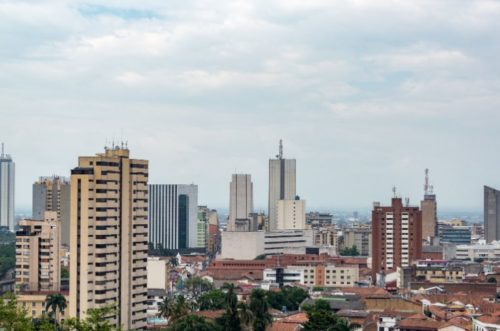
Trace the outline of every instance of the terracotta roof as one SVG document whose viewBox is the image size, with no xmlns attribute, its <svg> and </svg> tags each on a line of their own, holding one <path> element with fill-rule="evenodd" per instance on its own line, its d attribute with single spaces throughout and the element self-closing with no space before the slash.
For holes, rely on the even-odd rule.
<svg viewBox="0 0 500 331">
<path fill-rule="evenodd" d="M 219 310 L 207 310 L 194 312 L 193 314 L 199 316 L 209 319 L 211 319 L 213 320 L 220 317 L 224 314 L 225 310 L 221 309 Z"/>
<path fill-rule="evenodd" d="M 296 331 L 301 330 L 301 325 L 297 323 L 290 323 L 278 322 L 274 322 L 272 325 L 268 326 L 266 330 L 269 331 Z"/>
<path fill-rule="evenodd" d="M 293 314 L 286 317 L 281 320 L 281 322 L 292 323 L 297 323 L 302 324 L 307 322 L 308 321 L 308 317 L 306 313 L 304 312 L 299 312 L 294 314 Z"/>
<path fill-rule="evenodd" d="M 498 313 L 483 315 L 482 316 L 475 318 L 478 320 L 484 323 L 500 325 L 500 312 L 496 312 Z"/>
<path fill-rule="evenodd" d="M 405 319 L 398 322 L 396 326 L 401 329 L 426 330 L 436 330 L 442 327 L 444 324 L 443 322 L 439 322 L 420 314 L 416 315 L 413 315 Z"/>
</svg>

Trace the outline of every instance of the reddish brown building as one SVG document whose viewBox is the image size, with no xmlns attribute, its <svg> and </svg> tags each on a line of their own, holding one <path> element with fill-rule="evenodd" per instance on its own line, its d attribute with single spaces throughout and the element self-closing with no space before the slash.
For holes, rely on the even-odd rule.
<svg viewBox="0 0 500 331">
<path fill-rule="evenodd" d="M 372 213 L 372 279 L 375 284 L 377 272 L 385 274 L 396 271 L 397 267 L 406 267 L 410 266 L 412 261 L 420 259 L 422 254 L 422 213 L 418 207 L 404 206 L 401 198 L 392 198 L 392 206 L 382 206 L 375 204 Z"/>
</svg>

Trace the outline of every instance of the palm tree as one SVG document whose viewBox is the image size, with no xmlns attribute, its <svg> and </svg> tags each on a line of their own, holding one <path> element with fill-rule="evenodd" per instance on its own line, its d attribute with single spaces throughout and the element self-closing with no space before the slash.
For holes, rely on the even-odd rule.
<svg viewBox="0 0 500 331">
<path fill-rule="evenodd" d="M 245 303 L 239 303 L 237 307 L 238 307 L 238 314 L 240 321 L 243 330 L 250 330 L 252 329 L 252 325 L 253 317 L 254 317 L 253 313 Z"/>
<path fill-rule="evenodd" d="M 51 316 L 54 320 L 54 324 L 56 323 L 57 317 L 57 310 L 59 310 L 61 314 L 64 314 L 64 311 L 67 305 L 67 303 L 66 299 L 63 295 L 59 293 L 55 293 L 47 296 L 45 302 L 45 310 L 48 312 L 50 308 L 49 316 Z"/>
<path fill-rule="evenodd" d="M 173 300 L 168 296 L 167 295 L 159 305 L 159 316 L 162 317 L 163 317 L 168 320 L 172 314 L 172 308 Z"/>
<path fill-rule="evenodd" d="M 224 329 L 228 331 L 237 331 L 241 330 L 240 324 L 240 320 L 238 314 L 237 303 L 237 297 L 235 292 L 236 288 L 233 284 L 225 283 L 222 287 L 223 290 L 226 290 L 226 296 L 225 300 L 226 306 L 226 310 L 224 316 Z"/>
<path fill-rule="evenodd" d="M 176 297 L 175 301 L 172 306 L 171 320 L 173 322 L 189 314 L 190 310 L 190 305 L 187 301 L 185 297 L 182 295 L 180 295 Z"/>
<path fill-rule="evenodd" d="M 266 291 L 259 289 L 255 289 L 257 290 L 253 290 L 250 299 L 250 309 L 254 315 L 253 324 L 253 331 L 265 331 L 268 325 L 272 324 L 272 316 L 268 313 L 269 308 L 269 304 L 266 295 Z"/>
</svg>

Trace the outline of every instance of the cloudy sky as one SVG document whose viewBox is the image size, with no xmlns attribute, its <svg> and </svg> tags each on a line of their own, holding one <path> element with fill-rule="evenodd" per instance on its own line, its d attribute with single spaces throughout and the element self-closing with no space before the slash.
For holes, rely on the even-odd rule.
<svg viewBox="0 0 500 331">
<path fill-rule="evenodd" d="M 500 1 L 439 0 L 418 1 L 360 0 L 247 0 L 91 1 L 0 0 L 0 138 L 17 162 L 17 200 L 19 209 L 31 207 L 31 184 L 39 175 L 68 175 L 80 155 L 90 155 L 102 150 L 107 141 L 126 139 L 134 157 L 150 159 L 151 183 L 197 183 L 200 190 L 200 203 L 227 209 L 229 179 L 233 172 L 252 173 L 257 207 L 267 205 L 268 159 L 277 153 L 278 139 L 284 139 L 286 156 L 297 158 L 299 193 L 312 209 L 370 208 L 372 200 L 389 201 L 392 185 L 416 203 L 423 193 L 424 168 L 429 167 L 440 207 L 457 210 L 482 210 L 482 185 L 500 186 Z"/>
</svg>

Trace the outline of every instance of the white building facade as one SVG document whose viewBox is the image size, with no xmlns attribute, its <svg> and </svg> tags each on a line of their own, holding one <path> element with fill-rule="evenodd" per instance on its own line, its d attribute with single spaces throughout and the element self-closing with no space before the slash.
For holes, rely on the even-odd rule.
<svg viewBox="0 0 500 331">
<path fill-rule="evenodd" d="M 12 159 L 12 157 L 4 152 L 4 146 L 2 142 L 0 157 L 0 227 L 8 228 L 10 231 L 14 231 L 15 225 L 15 164 Z"/>
<path fill-rule="evenodd" d="M 279 200 L 277 210 L 277 230 L 294 229 L 305 229 L 306 225 L 305 200 L 293 199 L 295 200 Z"/>
</svg>

